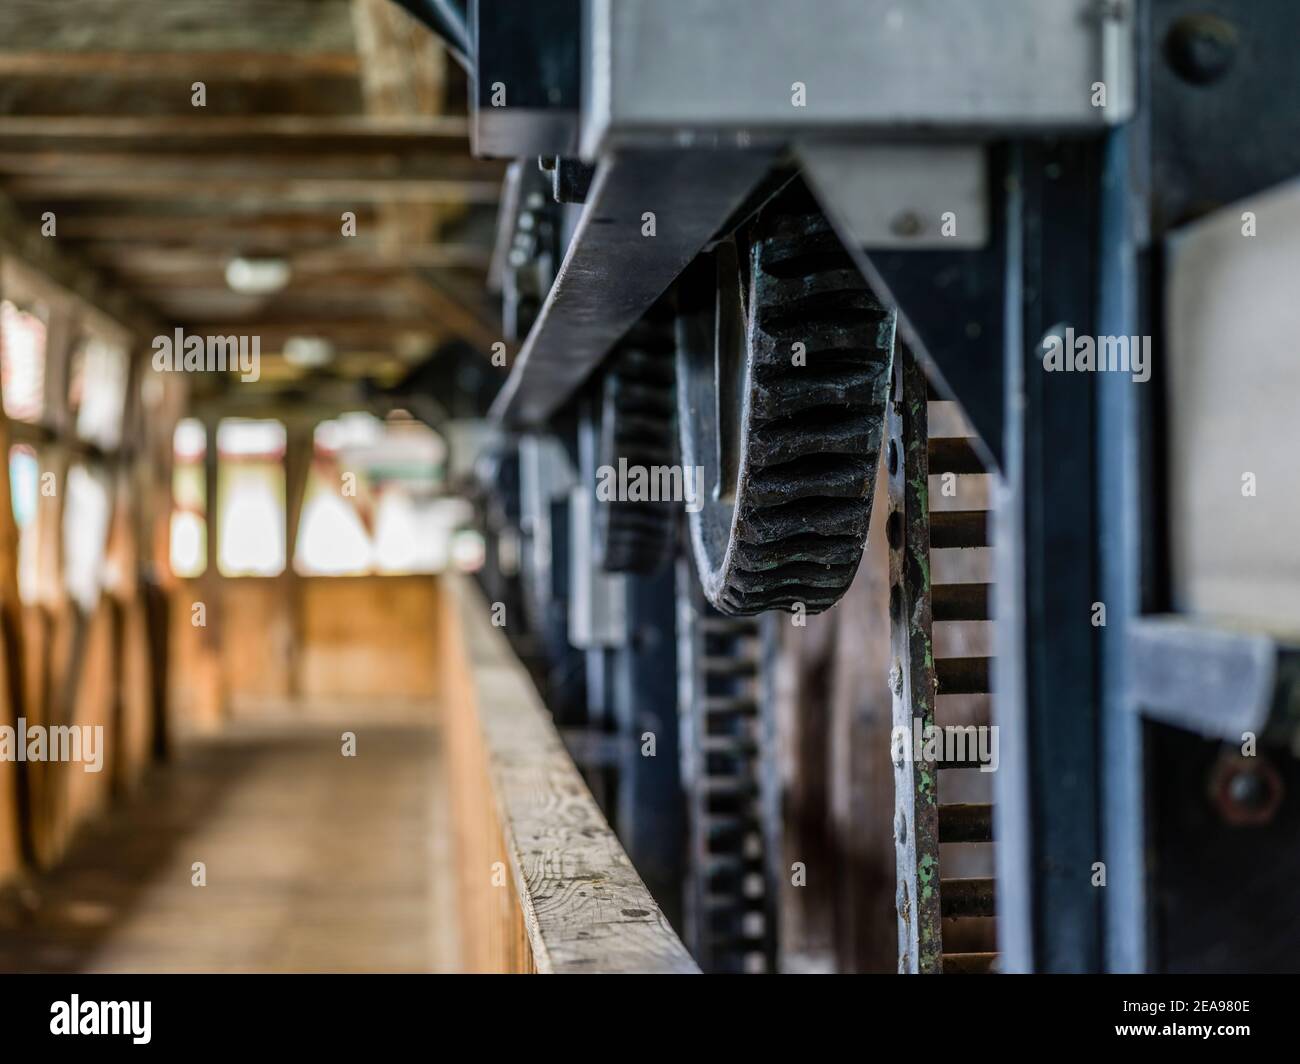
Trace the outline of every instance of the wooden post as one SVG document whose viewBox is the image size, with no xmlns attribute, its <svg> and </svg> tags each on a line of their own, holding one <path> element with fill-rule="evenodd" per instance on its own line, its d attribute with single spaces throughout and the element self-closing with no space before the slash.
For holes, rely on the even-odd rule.
<svg viewBox="0 0 1300 1064">
<path fill-rule="evenodd" d="M 219 573 L 219 464 L 218 437 L 219 419 L 214 416 L 205 419 L 206 445 L 204 461 L 205 479 L 206 564 L 203 576 L 199 584 L 203 593 L 205 624 L 202 642 L 209 660 L 210 674 L 210 689 L 218 718 L 224 718 L 227 710 L 223 670 L 222 635 L 222 595 L 224 583 Z"/>
<path fill-rule="evenodd" d="M 3 672 L 1 691 L 7 700 L 2 719 L 6 725 L 16 726 L 19 718 L 26 716 L 22 611 L 17 579 L 18 531 L 13 513 L 9 463 L 10 436 L 8 419 L 0 405 L 0 668 Z M 32 830 L 32 796 L 26 762 L 12 762 L 10 769 L 0 764 L 0 780 L 5 788 L 0 793 L 0 882 L 10 877 L 21 863 L 35 864 L 35 842 Z"/>
<path fill-rule="evenodd" d="M 300 579 L 294 568 L 294 559 L 306 485 L 311 467 L 314 449 L 314 426 L 311 422 L 289 421 L 286 426 L 285 479 L 286 486 L 285 529 L 286 552 L 283 579 L 286 595 L 289 637 L 287 670 L 289 697 L 297 698 L 301 689 L 299 671 L 301 657 L 303 620 L 302 587 Z"/>
</svg>

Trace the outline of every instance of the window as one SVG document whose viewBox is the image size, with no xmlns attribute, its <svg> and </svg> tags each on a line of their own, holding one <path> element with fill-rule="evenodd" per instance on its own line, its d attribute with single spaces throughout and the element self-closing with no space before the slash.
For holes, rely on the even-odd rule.
<svg viewBox="0 0 1300 1064">
<path fill-rule="evenodd" d="M 8 301 L 0 301 L 0 384 L 3 388 L 3 404 L 5 413 L 11 418 L 33 422 L 38 421 L 42 415 L 47 328 L 43 318 Z"/>
<path fill-rule="evenodd" d="M 415 573 L 440 571 L 447 563 L 452 527 L 448 526 L 447 501 L 438 496 L 446 445 L 429 428 L 404 416 L 384 422 L 367 413 L 350 413 L 320 424 L 315 431 L 313 464 L 306 487 L 294 562 L 295 570 L 306 575 L 358 575 L 370 573 Z"/>
<path fill-rule="evenodd" d="M 63 537 L 65 579 L 68 593 L 83 610 L 90 611 L 98 599 L 103 579 L 103 565 L 111 513 L 110 494 L 103 475 L 79 464 L 71 467 L 67 474 Z"/>
<path fill-rule="evenodd" d="M 23 602 L 34 602 L 38 600 L 39 586 L 37 560 L 38 540 L 36 532 L 36 519 L 39 500 L 39 461 L 34 449 L 27 445 L 16 445 L 10 448 L 9 463 L 12 506 L 18 533 L 18 577 L 19 595 Z"/>
<path fill-rule="evenodd" d="M 173 508 L 170 525 L 170 557 L 173 574 L 183 578 L 192 578 L 202 575 L 206 568 L 207 542 L 207 494 L 205 468 L 206 434 L 203 424 L 195 419 L 184 419 L 177 423 L 173 439 L 174 460 L 172 478 Z"/>
<path fill-rule="evenodd" d="M 284 427 L 279 421 L 227 419 L 219 423 L 217 435 L 219 462 L 216 514 L 218 522 L 218 568 L 223 576 L 274 576 L 283 571 L 285 563 L 285 474 L 283 464 L 286 440 Z"/>
<path fill-rule="evenodd" d="M 70 404 L 74 412 L 77 435 L 107 450 L 115 449 L 120 442 L 129 366 L 126 350 L 91 335 L 78 349 L 71 369 Z"/>
</svg>

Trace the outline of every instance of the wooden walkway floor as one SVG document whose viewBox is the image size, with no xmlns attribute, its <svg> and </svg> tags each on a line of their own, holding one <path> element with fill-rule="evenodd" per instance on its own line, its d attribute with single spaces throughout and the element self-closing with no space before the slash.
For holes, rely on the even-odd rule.
<svg viewBox="0 0 1300 1064">
<path fill-rule="evenodd" d="M 192 741 L 131 800 L 83 832 L 58 870 L 0 898 L 0 972 L 406 972 L 455 970 L 457 959 L 451 840 L 438 738 L 431 710 L 420 714 L 302 713 L 234 723 L 221 737 Z M 356 732 L 357 757 L 341 756 L 341 733 Z M 193 864 L 206 865 L 206 886 L 193 886 Z"/>
</svg>

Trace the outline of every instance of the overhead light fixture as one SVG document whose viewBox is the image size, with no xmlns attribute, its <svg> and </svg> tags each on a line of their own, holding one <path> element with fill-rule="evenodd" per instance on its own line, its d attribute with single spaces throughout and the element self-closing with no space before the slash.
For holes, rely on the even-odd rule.
<svg viewBox="0 0 1300 1064">
<path fill-rule="evenodd" d="M 286 361 L 292 365 L 304 368 L 318 367 L 327 364 L 334 356 L 334 347 L 330 342 L 320 337 L 292 336 L 285 340 L 282 351 Z"/>
<path fill-rule="evenodd" d="M 282 290 L 288 283 L 291 273 L 290 265 L 286 260 L 279 258 L 253 258 L 235 257 L 228 262 L 225 273 L 226 283 L 230 289 L 241 294 L 264 295 Z"/>
</svg>

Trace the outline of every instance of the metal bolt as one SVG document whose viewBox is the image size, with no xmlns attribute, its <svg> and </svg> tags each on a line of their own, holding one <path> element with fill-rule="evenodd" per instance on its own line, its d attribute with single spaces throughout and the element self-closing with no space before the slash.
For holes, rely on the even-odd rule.
<svg viewBox="0 0 1300 1064">
<path fill-rule="evenodd" d="M 1283 798 L 1284 788 L 1280 775 L 1269 759 L 1262 755 L 1249 758 L 1229 753 L 1221 757 L 1212 771 L 1210 783 L 1211 796 L 1223 821 L 1234 826 L 1260 825 L 1269 822 L 1277 812 Z"/>
<path fill-rule="evenodd" d="M 1231 776 L 1228 783 L 1228 794 L 1231 800 L 1247 808 L 1255 810 L 1263 807 L 1269 791 L 1260 777 L 1252 773 L 1238 772 Z"/>
<path fill-rule="evenodd" d="M 909 210 L 901 213 L 894 218 L 891 224 L 891 231 L 896 235 L 902 237 L 913 237 L 919 235 L 923 229 L 923 224 L 920 218 L 915 212 Z"/>
<path fill-rule="evenodd" d="M 1238 36 L 1234 27 L 1222 19 L 1208 14 L 1196 14 L 1183 17 L 1172 26 L 1164 42 L 1164 57 L 1171 67 L 1183 80 L 1196 85 L 1208 85 L 1222 78 L 1233 65 L 1238 45 Z"/>
</svg>

